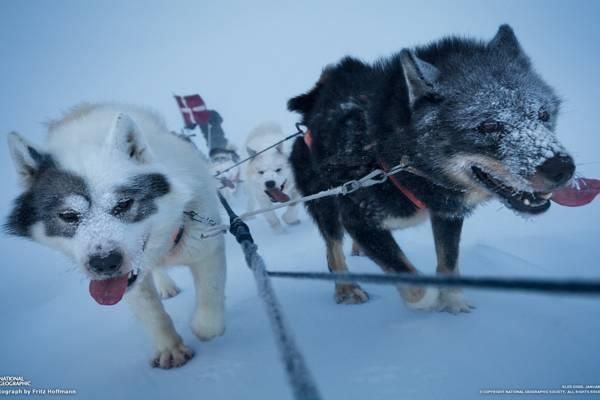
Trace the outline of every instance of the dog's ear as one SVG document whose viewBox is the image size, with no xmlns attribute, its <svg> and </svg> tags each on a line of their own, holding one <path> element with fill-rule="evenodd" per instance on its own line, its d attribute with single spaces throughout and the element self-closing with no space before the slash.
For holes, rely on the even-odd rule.
<svg viewBox="0 0 600 400">
<path fill-rule="evenodd" d="M 488 43 L 488 47 L 502 52 L 512 58 L 516 58 L 521 56 L 526 58 L 526 57 L 514 32 L 512 28 L 509 25 L 505 24 L 499 27 L 498 31 L 492 40 Z"/>
<path fill-rule="evenodd" d="M 404 76 L 408 90 L 409 100 L 411 107 L 419 99 L 436 93 L 436 82 L 440 74 L 439 70 L 431 64 L 417 57 L 413 51 L 405 49 L 400 52 L 400 59 L 404 72 Z"/>
<path fill-rule="evenodd" d="M 149 161 L 151 157 L 150 149 L 143 135 L 137 125 L 130 117 L 120 112 L 115 118 L 113 125 L 106 139 L 106 146 L 111 149 L 120 152 L 132 160 L 138 163 L 145 163 Z"/>
<path fill-rule="evenodd" d="M 247 146 L 246 145 L 246 150 L 249 156 L 252 157 L 256 156 L 257 152 L 257 151 L 254 150 Z"/>
<path fill-rule="evenodd" d="M 48 155 L 38 149 L 16 132 L 11 132 L 8 136 L 8 142 L 10 153 L 15 165 L 21 184 L 26 188 L 31 185 L 35 177 L 44 163 L 50 161 L 51 159 Z"/>
</svg>

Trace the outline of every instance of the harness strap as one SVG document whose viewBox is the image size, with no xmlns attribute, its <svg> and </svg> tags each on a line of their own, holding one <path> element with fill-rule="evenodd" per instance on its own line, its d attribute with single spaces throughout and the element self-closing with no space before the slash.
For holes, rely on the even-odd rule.
<svg viewBox="0 0 600 400">
<path fill-rule="evenodd" d="M 184 231 L 184 225 L 181 225 L 179 229 L 177 231 L 173 236 L 173 244 L 172 248 L 176 247 L 180 241 L 183 235 Z"/>
<path fill-rule="evenodd" d="M 307 129 L 304 133 L 303 138 L 305 143 L 309 149 L 310 150 L 312 150 L 312 145 L 313 141 L 312 134 L 311 130 L 307 128 Z"/>
<path fill-rule="evenodd" d="M 401 184 L 395 175 L 388 175 L 388 177 L 397 189 L 415 205 L 419 209 L 426 209 L 427 207 L 424 202 L 423 202 L 410 190 L 406 187 Z M 386 172 L 390 171 L 385 163 L 381 160 L 379 160 L 380 167 Z"/>
<path fill-rule="evenodd" d="M 397 178 L 393 175 L 387 175 L 396 188 L 401 191 L 401 193 L 413 203 L 416 208 L 421 209 L 426 209 L 427 207 L 413 192 L 401 184 Z M 310 150 L 312 150 L 313 139 L 311 130 L 308 128 L 304 133 L 303 138 L 305 143 Z M 382 169 L 387 173 L 389 169 L 383 161 L 379 160 L 379 163 Z"/>
</svg>

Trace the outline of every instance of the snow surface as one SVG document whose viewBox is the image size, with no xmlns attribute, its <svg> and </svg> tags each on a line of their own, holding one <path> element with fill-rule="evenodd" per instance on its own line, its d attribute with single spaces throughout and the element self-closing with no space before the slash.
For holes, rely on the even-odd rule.
<svg viewBox="0 0 600 400">
<path fill-rule="evenodd" d="M 0 120 L 1 134 L 15 129 L 36 143 L 44 141 L 41 123 L 82 100 L 113 100 L 145 103 L 164 113 L 169 126 L 177 130 L 182 122 L 170 93 L 186 94 L 197 91 L 224 116 L 227 135 L 240 146 L 251 127 L 264 120 L 278 120 L 292 132 L 295 116 L 285 111 L 285 100 L 310 88 L 324 65 L 350 53 L 368 60 L 451 33 L 491 38 L 500 23 L 509 22 L 540 72 L 566 100 L 558 124 L 559 137 L 576 158 L 581 176 L 600 177 L 600 137 L 597 130 L 600 79 L 599 2 L 503 1 L 421 2 L 417 5 L 403 2 L 262 2 L 124 2 L 118 5 L 64 0 L 60 2 L 1 2 L 0 7 L 0 86 L 3 92 Z M 365 285 L 372 301 L 360 306 L 335 305 L 332 284 L 278 280 L 273 283 L 296 337 L 325 399 L 479 399 L 481 388 L 557 388 L 564 384 L 600 384 L 598 342 L 600 326 L 600 299 L 467 290 L 466 297 L 478 307 L 472 314 L 421 313 L 406 308 L 393 288 Z M 152 350 L 149 338 L 124 304 L 100 308 L 88 295 L 88 284 L 74 266 L 57 253 L 24 240 L 1 235 L 0 322 L 0 375 L 22 375 L 37 387 L 74 388 L 82 399 L 189 398 L 218 399 L 291 399 L 265 314 L 237 243 L 228 239 L 227 331 L 224 336 L 206 344 L 196 340 L 188 327 L 194 293 L 186 270 L 171 273 L 184 291 L 165 304 L 185 342 L 196 351 L 196 357 L 181 369 L 162 371 L 147 366 Z M 519 218 L 495 202 L 483 207 L 465 223 L 460 265 L 464 274 L 489 276 L 600 277 L 600 200 L 578 210 L 554 206 L 544 215 L 534 219 Z M 261 217 L 250 222 L 259 250 L 271 269 L 326 271 L 324 246 L 314 225 L 302 214 L 302 224 L 276 236 Z M 395 234 L 406 252 L 422 271 L 433 272 L 435 259 L 430 229 L 427 224 Z M 5 187 L 0 193 L 0 210 L 6 215 L 18 188 L 6 146 L 0 153 L 0 176 Z M 348 257 L 351 272 L 374 272 L 378 269 L 366 258 Z M 242 195 L 235 207 L 241 212 L 246 203 Z"/>
<path fill-rule="evenodd" d="M 478 307 L 472 314 L 422 313 L 404 308 L 394 288 L 365 285 L 371 296 L 370 303 L 358 306 L 335 305 L 331 283 L 274 281 L 279 299 L 325 399 L 458 398 L 479 398 L 480 388 L 557 388 L 560 384 L 597 383 L 600 360 L 597 351 L 597 333 L 600 328 L 599 299 L 555 297 L 526 294 L 467 291 L 467 298 Z M 272 399 L 291 398 L 267 320 L 237 242 L 228 240 L 227 330 L 224 336 L 206 344 L 197 341 L 187 326 L 193 303 L 193 289 L 187 271 L 179 269 L 172 274 L 184 292 L 165 304 L 183 338 L 198 354 L 182 369 L 165 371 L 150 368 L 147 363 L 152 351 L 147 335 L 132 317 L 124 302 L 112 307 L 99 307 L 87 293 L 87 282 L 67 270 L 65 260 L 28 243 L 2 249 L 12 259 L 0 287 L 5 314 L 2 332 L 3 354 L 0 364 L 0 372 L 25 376 L 39 386 L 76 388 L 82 398 L 143 398 Z M 600 277 L 593 264 L 599 255 L 594 235 L 586 239 L 538 235 L 528 237 L 526 248 L 522 238 L 476 239 L 463 247 L 461 269 L 468 275 L 561 277 Z M 324 271 L 324 248 L 314 226 L 304 216 L 302 224 L 276 237 L 261 217 L 250 222 L 260 251 L 271 269 Z M 409 255 L 423 271 L 434 271 L 434 255 L 427 225 L 397 234 Z M 374 272 L 374 264 L 365 258 L 348 257 L 352 272 Z"/>
</svg>

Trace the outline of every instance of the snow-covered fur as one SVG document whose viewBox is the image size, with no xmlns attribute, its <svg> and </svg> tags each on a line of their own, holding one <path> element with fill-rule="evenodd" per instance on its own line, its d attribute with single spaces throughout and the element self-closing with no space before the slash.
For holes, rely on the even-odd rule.
<svg viewBox="0 0 600 400">
<path fill-rule="evenodd" d="M 256 205 L 261 209 L 271 206 L 277 199 L 277 192 L 282 196 L 278 201 L 283 201 L 287 197 L 292 200 L 298 197 L 293 177 L 286 152 L 283 143 L 276 147 L 258 155 L 246 164 L 246 185 L 249 201 L 249 211 L 254 210 Z M 250 157 L 265 148 L 283 139 L 284 135 L 281 126 L 273 122 L 265 122 L 254 128 L 247 137 L 245 146 Z M 298 214 L 298 205 L 288 206 L 282 217 L 283 221 L 289 225 L 295 225 L 299 223 Z M 284 229 L 276 213 L 273 211 L 263 214 L 274 231 L 283 231 Z M 274 193 L 275 197 L 269 196 L 268 192 Z"/>
<path fill-rule="evenodd" d="M 178 293 L 178 289 L 162 268 L 171 265 L 189 265 L 197 290 L 196 305 L 191 324 L 193 332 L 202 340 L 221 335 L 224 331 L 224 290 L 226 271 L 223 237 L 199 240 L 200 232 L 208 226 L 191 220 L 183 211 L 195 211 L 208 224 L 219 224 L 214 180 L 208 172 L 207 160 L 189 143 L 170 133 L 158 115 L 139 107 L 108 104 L 78 106 L 58 120 L 49 122 L 46 148 L 35 146 L 16 133 L 9 134 L 9 147 L 24 190 L 17 199 L 6 224 L 8 233 L 28 238 L 62 251 L 79 265 L 82 273 L 90 280 L 90 294 L 99 304 L 112 305 L 125 297 L 154 340 L 156 354 L 152 361 L 154 367 L 169 368 L 182 365 L 194 355 L 183 343 L 158 296 L 170 297 Z"/>
<path fill-rule="evenodd" d="M 471 214 L 478 204 L 495 197 L 517 213 L 532 215 L 543 213 L 549 208 L 551 193 L 571 179 L 575 169 L 574 161 L 555 134 L 560 101 L 552 88 L 535 70 L 510 27 L 503 24 L 490 42 L 462 38 L 448 37 L 425 46 L 401 50 L 398 54 L 370 65 L 350 56 L 325 69 L 313 89 L 288 101 L 289 109 L 300 113 L 311 134 L 310 149 L 302 139 L 296 139 L 290 158 L 299 192 L 307 195 L 357 179 L 376 169 L 384 169 L 407 163 L 411 169 L 396 174 L 385 183 L 341 197 L 325 199 L 307 204 L 308 211 L 316 222 L 326 242 L 329 267 L 334 272 L 347 272 L 341 244 L 345 229 L 365 253 L 387 272 L 412 273 L 417 271 L 394 240 L 390 230 L 430 218 L 433 232 L 440 274 L 458 274 L 459 243 L 464 218 Z M 430 289 L 400 287 L 402 297 L 412 306 L 459 312 L 471 310 L 459 290 L 441 289 L 439 296 Z M 336 301 L 346 303 L 361 303 L 368 297 L 356 286 L 337 284 Z"/>
</svg>

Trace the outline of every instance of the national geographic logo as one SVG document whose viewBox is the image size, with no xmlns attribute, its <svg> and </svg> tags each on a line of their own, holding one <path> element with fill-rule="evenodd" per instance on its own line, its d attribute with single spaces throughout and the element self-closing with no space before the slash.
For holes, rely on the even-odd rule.
<svg viewBox="0 0 600 400">
<path fill-rule="evenodd" d="M 31 386 L 31 382 L 30 380 L 26 380 L 23 376 L 0 376 L 0 387 L 4 387 L 8 386 L 13 387 L 21 387 L 25 386 L 27 387 Z"/>
</svg>

